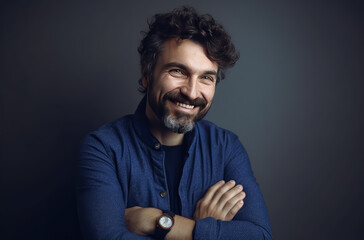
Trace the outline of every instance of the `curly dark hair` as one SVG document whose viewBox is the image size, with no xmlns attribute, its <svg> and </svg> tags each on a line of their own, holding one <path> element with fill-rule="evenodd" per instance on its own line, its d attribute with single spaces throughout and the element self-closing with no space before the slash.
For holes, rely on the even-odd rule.
<svg viewBox="0 0 364 240">
<path fill-rule="evenodd" d="M 152 76 L 155 65 L 162 48 L 163 43 L 167 40 L 174 38 L 187 39 L 194 41 L 200 44 L 205 48 L 208 58 L 212 61 L 218 64 L 217 82 L 225 78 L 225 69 L 233 66 L 239 58 L 239 54 L 237 53 L 229 35 L 222 26 L 213 19 L 209 14 L 200 15 L 191 7 L 183 6 L 164 14 L 155 14 L 150 23 L 148 32 L 144 32 L 145 36 L 142 40 L 138 49 L 141 59 L 142 77 L 139 81 L 139 91 L 145 94 L 146 90 L 142 84 L 142 78 L 152 79 Z"/>
</svg>

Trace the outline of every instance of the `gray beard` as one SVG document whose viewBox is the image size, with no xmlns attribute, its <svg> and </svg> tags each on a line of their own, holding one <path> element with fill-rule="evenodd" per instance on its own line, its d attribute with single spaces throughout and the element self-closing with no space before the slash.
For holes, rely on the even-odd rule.
<svg viewBox="0 0 364 240">
<path fill-rule="evenodd" d="M 194 128 L 195 124 L 195 122 L 194 121 L 190 121 L 186 118 L 185 117 L 181 117 L 177 119 L 172 118 L 172 116 L 171 115 L 167 115 L 163 117 L 163 120 L 165 127 L 176 133 L 182 134 L 192 130 Z"/>
</svg>

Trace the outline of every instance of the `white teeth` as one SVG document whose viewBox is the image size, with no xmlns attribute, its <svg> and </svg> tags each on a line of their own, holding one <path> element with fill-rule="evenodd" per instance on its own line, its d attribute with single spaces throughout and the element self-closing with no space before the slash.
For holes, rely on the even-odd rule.
<svg viewBox="0 0 364 240">
<path fill-rule="evenodd" d="M 193 105 L 189 105 L 178 102 L 176 104 L 181 107 L 189 109 L 193 109 L 195 107 Z"/>
</svg>

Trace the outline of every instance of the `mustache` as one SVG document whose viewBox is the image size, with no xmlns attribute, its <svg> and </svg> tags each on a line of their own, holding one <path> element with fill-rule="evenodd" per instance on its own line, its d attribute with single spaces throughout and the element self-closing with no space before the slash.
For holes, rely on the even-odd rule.
<svg viewBox="0 0 364 240">
<path fill-rule="evenodd" d="M 194 105 L 196 107 L 201 107 L 201 109 L 205 108 L 207 104 L 207 102 L 205 99 L 201 98 L 197 98 L 192 100 L 183 94 L 179 92 L 167 92 L 163 98 L 164 101 L 169 100 L 175 102 L 179 102 L 190 105 Z"/>
</svg>

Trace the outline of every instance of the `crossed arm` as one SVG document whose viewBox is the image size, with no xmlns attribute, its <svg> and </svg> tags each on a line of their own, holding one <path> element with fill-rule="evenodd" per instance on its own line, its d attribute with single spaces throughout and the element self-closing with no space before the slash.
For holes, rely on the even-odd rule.
<svg viewBox="0 0 364 240">
<path fill-rule="evenodd" d="M 153 239 L 149 235 L 154 233 L 157 218 L 161 215 L 161 210 L 154 208 L 148 208 L 148 202 L 141 202 L 144 208 L 128 206 L 129 173 L 117 174 L 118 169 L 129 169 L 128 161 L 121 161 L 122 165 L 116 165 L 111 151 L 107 151 L 98 138 L 91 136 L 85 140 L 78 165 L 77 200 L 81 231 L 86 239 Z M 194 215 L 190 212 L 192 219 L 179 216 L 175 216 L 175 225 L 167 235 L 167 239 L 192 238 L 192 234 L 195 239 L 272 239 L 267 211 L 263 197 L 255 180 L 248 158 L 239 141 L 232 143 L 234 151 L 224 165 L 224 179 L 234 179 L 237 183 L 244 184 L 244 190 L 233 182 L 219 182 L 209 188 L 203 197 L 196 203 Z M 247 193 L 247 198 L 245 198 L 243 191 Z M 134 200 L 137 205 L 139 202 Z"/>
<path fill-rule="evenodd" d="M 203 198 L 198 201 L 195 210 L 193 219 L 191 219 L 177 215 L 175 217 L 175 224 L 171 231 L 166 235 L 166 239 L 193 239 L 193 232 L 195 225 L 195 220 L 212 217 L 218 220 L 229 221 L 233 219 L 237 212 L 241 209 L 244 204 L 245 193 L 242 185 L 236 185 L 235 181 L 232 180 L 228 182 L 220 181 L 209 188 Z M 128 230 L 137 234 L 144 236 L 150 235 L 154 233 L 157 219 L 162 214 L 161 210 L 154 208 L 142 208 L 137 206 L 125 209 L 125 222 Z"/>
</svg>

